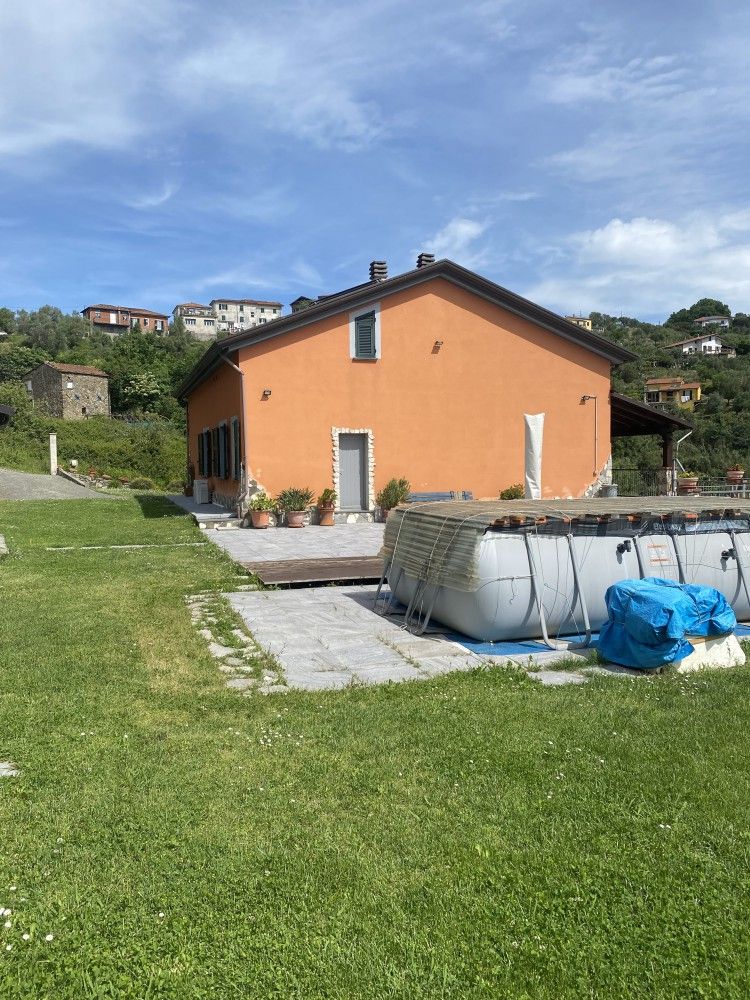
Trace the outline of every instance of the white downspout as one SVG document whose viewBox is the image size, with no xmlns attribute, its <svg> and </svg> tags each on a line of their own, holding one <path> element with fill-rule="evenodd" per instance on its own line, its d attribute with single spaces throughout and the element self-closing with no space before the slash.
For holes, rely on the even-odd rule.
<svg viewBox="0 0 750 1000">
<path fill-rule="evenodd" d="M 245 408 L 244 375 L 242 369 L 232 361 L 225 354 L 220 354 L 220 358 L 240 375 L 240 405 L 241 409 L 240 420 L 240 428 L 242 455 L 242 464 L 240 486 L 240 494 L 237 500 L 237 507 L 241 508 L 247 496 L 248 490 L 248 473 L 247 454 L 246 450 L 247 446 L 247 438 L 245 424 Z"/>
</svg>

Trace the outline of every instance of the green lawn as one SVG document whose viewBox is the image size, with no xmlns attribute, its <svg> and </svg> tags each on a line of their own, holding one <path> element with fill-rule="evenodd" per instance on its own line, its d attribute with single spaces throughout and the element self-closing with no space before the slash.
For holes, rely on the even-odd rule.
<svg viewBox="0 0 750 1000">
<path fill-rule="evenodd" d="M 0 905 L 13 913 L 0 918 L 0 998 L 91 998 L 233 998 L 474 998 L 747 997 L 750 992 L 749 874 L 750 669 L 648 680 L 598 679 L 582 687 L 544 688 L 520 675 L 495 669 L 405 685 L 333 693 L 243 697 L 224 688 L 222 676 L 191 626 L 185 595 L 235 586 L 237 570 L 214 547 L 49 552 L 45 546 L 200 540 L 198 531 L 164 501 L 0 503 L 0 528 L 13 552 L 0 566 L 0 758 L 17 761 L 23 776 L 1 780 Z"/>
</svg>

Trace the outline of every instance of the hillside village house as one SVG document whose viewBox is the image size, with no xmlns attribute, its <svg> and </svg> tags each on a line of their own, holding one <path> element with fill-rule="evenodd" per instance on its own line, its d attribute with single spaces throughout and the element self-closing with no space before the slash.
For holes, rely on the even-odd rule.
<svg viewBox="0 0 750 1000">
<path fill-rule="evenodd" d="M 684 380 L 680 377 L 648 378 L 645 385 L 644 401 L 649 404 L 658 404 L 673 403 L 679 407 L 692 410 L 696 402 L 701 400 L 701 385 L 698 381 Z"/>
<path fill-rule="evenodd" d="M 205 480 L 217 500 L 231 506 L 245 484 L 250 494 L 261 487 L 272 496 L 289 486 L 336 489 L 340 510 L 366 520 L 374 514 L 376 492 L 392 477 L 407 477 L 414 492 L 468 490 L 476 497 L 497 497 L 498 491 L 524 479 L 524 414 L 545 413 L 542 466 L 543 496 L 580 496 L 608 479 L 612 434 L 660 433 L 664 439 L 666 464 L 671 431 L 685 423 L 609 392 L 612 365 L 634 358 L 630 352 L 452 262 L 421 255 L 416 269 L 392 278 L 376 270 L 368 282 L 310 303 L 307 308 L 211 345 L 178 391 L 187 407 L 189 466 L 195 478 Z"/>
<path fill-rule="evenodd" d="M 694 320 L 694 325 L 704 328 L 710 326 L 717 326 L 721 328 L 728 329 L 731 323 L 731 318 L 725 315 L 713 315 L 700 317 Z"/>
<path fill-rule="evenodd" d="M 51 362 L 44 362 L 28 373 L 25 377 L 26 386 L 36 408 L 52 417 L 70 420 L 78 420 L 97 415 L 110 417 L 109 376 L 105 372 L 93 367 Z"/>
<path fill-rule="evenodd" d="M 702 354 L 732 358 L 736 356 L 736 350 L 728 345 L 715 333 L 705 333 L 666 346 L 671 349 L 681 348 L 681 354 Z"/>
<path fill-rule="evenodd" d="M 265 323 L 281 315 L 282 303 L 274 301 L 224 298 L 212 300 L 209 305 L 192 302 L 178 304 L 173 311 L 173 317 L 181 317 L 187 330 L 196 340 L 214 340 L 218 332 L 239 332 Z"/>
<path fill-rule="evenodd" d="M 114 337 L 121 335 L 132 328 L 137 328 L 144 332 L 153 332 L 160 335 L 166 333 L 168 329 L 168 315 L 141 308 L 126 307 L 103 304 L 86 306 L 80 313 L 89 321 L 91 329 L 95 329 Z"/>
</svg>

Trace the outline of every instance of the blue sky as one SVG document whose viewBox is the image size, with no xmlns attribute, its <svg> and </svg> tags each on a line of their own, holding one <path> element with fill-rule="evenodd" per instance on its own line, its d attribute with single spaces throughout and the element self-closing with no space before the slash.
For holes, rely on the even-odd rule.
<svg viewBox="0 0 750 1000">
<path fill-rule="evenodd" d="M 261 3 L 251 0 L 29 0 L 0 7 L 0 305 L 33 308 L 48 302 L 70 311 L 100 301 L 171 311 L 176 302 L 225 296 L 281 299 L 328 292 L 365 280 L 370 259 L 388 259 L 391 275 L 410 268 L 421 249 L 447 256 L 559 312 L 596 310 L 659 319 L 705 295 L 720 297 L 737 310 L 750 311 L 749 77 L 750 10 L 745 2 L 526 0 L 370 0 L 365 5 L 331 0 Z"/>
</svg>

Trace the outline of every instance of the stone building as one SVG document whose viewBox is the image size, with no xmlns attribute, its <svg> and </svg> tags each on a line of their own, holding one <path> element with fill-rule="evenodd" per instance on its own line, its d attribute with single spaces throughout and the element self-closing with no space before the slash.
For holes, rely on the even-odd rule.
<svg viewBox="0 0 750 1000">
<path fill-rule="evenodd" d="M 77 421 L 93 415 L 110 416 L 110 404 L 108 382 L 109 377 L 105 372 L 93 367 L 51 362 L 44 362 L 25 376 L 26 385 L 36 408 L 52 417 Z"/>
</svg>

